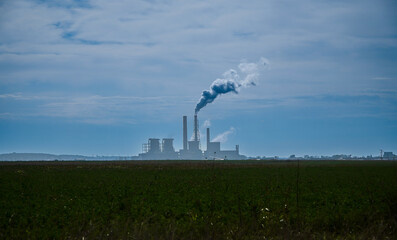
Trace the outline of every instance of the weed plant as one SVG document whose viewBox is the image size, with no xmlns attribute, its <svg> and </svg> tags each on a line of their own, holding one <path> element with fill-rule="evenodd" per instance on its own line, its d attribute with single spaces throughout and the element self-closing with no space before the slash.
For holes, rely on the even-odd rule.
<svg viewBox="0 0 397 240">
<path fill-rule="evenodd" d="M 299 172 L 299 218 L 297 206 L 297 162 L 277 161 L 164 161 L 127 162 L 0 162 L 0 239 L 292 239 L 397 239 L 397 163 L 390 161 L 301 161 Z"/>
</svg>

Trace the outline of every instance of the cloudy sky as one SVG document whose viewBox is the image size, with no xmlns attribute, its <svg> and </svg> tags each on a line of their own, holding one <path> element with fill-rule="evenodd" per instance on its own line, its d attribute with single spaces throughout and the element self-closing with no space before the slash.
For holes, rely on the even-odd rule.
<svg viewBox="0 0 397 240">
<path fill-rule="evenodd" d="M 188 115 L 189 125 L 202 92 L 228 69 L 238 70 L 239 63 L 256 62 L 262 57 L 269 61 L 257 80 L 257 85 L 241 89 L 239 94 L 222 95 L 199 112 L 200 123 L 210 125 L 213 137 L 223 141 L 223 148 L 232 148 L 239 143 L 241 152 L 250 156 L 263 155 L 267 156 L 346 154 L 360 155 L 379 154 L 379 149 L 397 152 L 397 4 L 394 0 L 365 1 L 270 1 L 266 0 L 250 1 L 180 1 L 30 0 L 2 0 L 0 4 L 0 153 L 17 152 L 36 152 L 97 155 L 137 155 L 141 150 L 141 144 L 151 137 L 174 137 L 177 150 L 182 146 L 182 115 Z"/>
</svg>

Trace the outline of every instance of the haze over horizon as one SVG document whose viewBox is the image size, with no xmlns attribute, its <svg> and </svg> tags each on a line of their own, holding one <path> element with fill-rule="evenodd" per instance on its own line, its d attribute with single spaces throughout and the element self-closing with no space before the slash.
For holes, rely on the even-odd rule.
<svg viewBox="0 0 397 240">
<path fill-rule="evenodd" d="M 105 155 L 136 155 L 141 152 L 141 145 L 150 137 L 174 137 L 176 150 L 182 148 L 182 115 L 188 115 L 188 131 L 192 133 L 193 114 L 204 90 L 208 90 L 212 83 L 230 69 L 239 70 L 240 63 L 254 63 L 263 57 L 268 61 L 253 87 L 240 89 L 239 93 L 216 95 L 217 99 L 200 110 L 198 114 L 201 127 L 202 147 L 205 148 L 204 127 L 210 125 L 213 137 L 222 140 L 222 149 L 231 149 L 239 143 L 241 153 L 249 156 L 330 155 L 334 154 L 377 155 L 380 149 L 397 153 L 397 2 L 389 0 L 369 1 L 251 1 L 247 2 L 233 1 L 122 1 L 112 2 L 101 0 L 90 1 L 8 0 L 0 2 L 0 153 L 19 152 L 37 152 L 59 154 Z"/>
</svg>

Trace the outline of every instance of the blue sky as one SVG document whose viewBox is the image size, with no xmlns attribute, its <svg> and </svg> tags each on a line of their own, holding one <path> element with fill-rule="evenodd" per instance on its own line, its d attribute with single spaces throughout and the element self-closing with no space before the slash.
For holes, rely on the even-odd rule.
<svg viewBox="0 0 397 240">
<path fill-rule="evenodd" d="M 175 148 L 180 149 L 182 144 L 182 115 L 188 115 L 190 133 L 194 110 L 203 90 L 208 89 L 212 82 L 229 69 L 237 69 L 241 62 L 256 62 L 263 56 L 269 63 L 257 79 L 257 86 L 246 87 L 237 94 L 222 95 L 199 112 L 200 123 L 210 122 L 213 137 L 229 131 L 227 137 L 221 137 L 225 149 L 239 145 L 242 153 L 252 156 L 261 155 L 270 156 L 346 154 L 360 155 L 379 154 L 379 149 L 397 152 L 397 4 L 393 1 L 263 1 L 141 1 L 5 0 L 0 3 L 0 153 L 17 152 L 37 152 L 96 155 L 137 155 L 141 150 L 141 144 L 151 137 L 175 137 Z"/>
</svg>

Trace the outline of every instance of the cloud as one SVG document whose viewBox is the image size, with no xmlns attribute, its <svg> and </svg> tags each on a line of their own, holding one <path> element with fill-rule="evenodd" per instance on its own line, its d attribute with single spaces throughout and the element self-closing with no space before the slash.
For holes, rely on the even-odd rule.
<svg viewBox="0 0 397 240">
<path fill-rule="evenodd" d="M 13 114 L 8 112 L 3 112 L 5 113 L 0 113 L 0 119 L 9 119 L 13 117 Z"/>
<path fill-rule="evenodd" d="M 374 77 L 371 79 L 376 80 L 392 80 L 392 78 L 386 77 Z"/>
<path fill-rule="evenodd" d="M 164 117 L 165 112 L 171 113 L 175 111 L 180 112 L 182 108 L 187 108 L 189 100 L 184 97 L 169 97 L 165 96 L 145 97 L 123 96 L 103 96 L 99 95 L 67 96 L 52 94 L 46 94 L 33 95 L 18 93 L 9 93 L 7 94 L 0 94 L 0 104 L 7 103 L 0 113 L 3 119 L 16 117 L 24 119 L 28 119 L 34 117 L 46 117 L 64 119 L 68 119 L 69 121 L 82 122 L 97 124 L 103 124 L 136 123 L 142 121 L 153 121 L 153 115 Z M 171 115 L 177 115 L 176 113 Z"/>
<path fill-rule="evenodd" d="M 0 94 L 0 99 L 17 99 L 21 98 L 21 95 L 17 93 L 15 94 Z"/>
<path fill-rule="evenodd" d="M 172 0 L 164 2 L 140 1 L 124 1 L 116 2 L 100 0 L 88 1 L 5 1 L 0 7 L 0 87 L 2 95 L 8 88 L 21 92 L 53 92 L 62 96 L 74 95 L 83 96 L 175 96 L 185 100 L 186 109 L 195 107 L 189 96 L 197 96 L 197 89 L 207 89 L 209 84 L 203 79 L 215 79 L 220 72 L 233 66 L 249 75 L 245 84 L 255 83 L 256 74 L 252 74 L 253 67 L 241 58 L 258 59 L 262 54 L 270 58 L 272 70 L 266 74 L 267 83 L 249 90 L 249 98 L 242 92 L 237 99 L 232 96 L 225 96 L 222 101 L 235 103 L 240 108 L 256 109 L 279 105 L 297 96 L 358 94 L 367 88 L 378 89 L 397 89 L 391 80 L 396 78 L 395 58 L 390 57 L 396 48 L 395 5 L 370 1 L 329 3 L 307 0 L 302 3 L 254 0 L 247 3 L 236 1 L 219 1 L 181 2 Z M 79 115 L 79 109 L 94 111 L 100 109 L 92 101 L 99 103 L 110 112 L 112 108 L 102 99 L 79 99 L 88 103 L 77 104 L 71 99 L 54 98 L 53 105 L 42 102 L 36 105 L 40 113 L 50 112 L 56 115 Z M 158 110 L 165 117 L 171 108 L 153 101 L 147 104 Z M 25 108 L 18 104 L 13 111 L 23 112 Z M 134 107 L 125 107 L 126 111 L 135 112 Z M 256 104 L 247 107 L 247 100 Z M 32 97 L 24 95 L 13 99 Z M 56 104 L 65 107 L 56 110 Z M 387 77 L 376 74 L 385 73 Z"/>
<path fill-rule="evenodd" d="M 216 136 L 212 141 L 213 142 L 219 142 L 223 143 L 227 142 L 228 138 L 229 135 L 234 133 L 236 128 L 232 127 L 230 129 Z"/>
<path fill-rule="evenodd" d="M 14 92 L 0 94 L 1 119 L 11 119 L 52 118 L 78 122 L 83 122 L 97 124 L 117 124 L 162 121 L 179 116 L 181 112 L 188 112 L 195 103 L 194 97 L 188 96 L 149 96 L 143 97 L 116 95 L 111 96 L 80 94 L 68 95 L 60 93 L 39 93 L 31 94 Z M 396 119 L 397 90 L 389 89 L 379 90 L 371 89 L 357 94 L 353 93 L 349 95 L 343 94 L 319 94 L 288 96 L 263 96 L 243 95 L 233 98 L 224 98 L 221 109 L 209 109 L 206 114 L 212 118 L 225 118 L 233 116 L 236 110 L 240 115 L 245 114 L 271 111 L 277 109 L 288 109 L 295 111 L 307 112 L 310 108 L 317 114 L 310 114 L 306 117 L 323 117 L 342 118 L 348 114 L 352 116 L 372 116 Z M 212 125 L 208 119 L 202 123 L 202 129 Z"/>
</svg>

